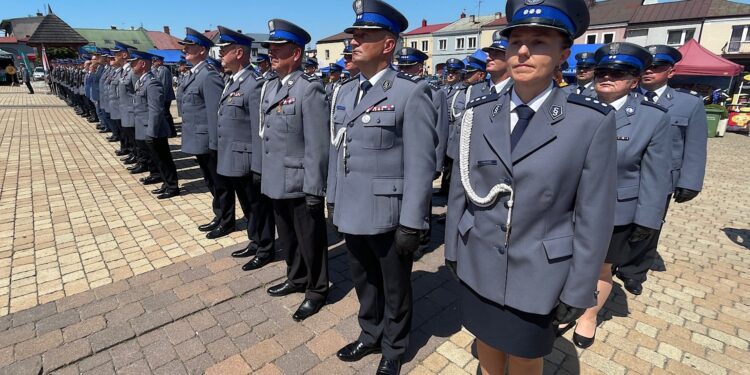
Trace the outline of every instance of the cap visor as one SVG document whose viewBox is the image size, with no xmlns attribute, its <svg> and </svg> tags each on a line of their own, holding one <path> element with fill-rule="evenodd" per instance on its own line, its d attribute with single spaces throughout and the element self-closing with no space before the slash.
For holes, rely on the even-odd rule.
<svg viewBox="0 0 750 375">
<path fill-rule="evenodd" d="M 344 30 L 344 32 L 348 34 L 352 34 L 357 30 L 385 30 L 385 28 L 381 26 L 373 25 L 354 25 Z"/>
<path fill-rule="evenodd" d="M 561 28 L 556 26 L 538 23 L 522 23 L 520 24 L 511 24 L 501 31 L 501 35 L 506 37 L 510 37 L 511 31 L 516 28 L 523 27 L 538 27 L 551 29 L 556 30 L 564 34 L 564 35 L 568 35 L 571 39 L 575 36 L 571 34 L 569 30 Z"/>
<path fill-rule="evenodd" d="M 492 51 L 494 51 L 507 52 L 505 51 L 507 50 L 489 46 L 491 47 L 485 47 L 481 49 L 484 52 L 488 53 Z"/>
</svg>

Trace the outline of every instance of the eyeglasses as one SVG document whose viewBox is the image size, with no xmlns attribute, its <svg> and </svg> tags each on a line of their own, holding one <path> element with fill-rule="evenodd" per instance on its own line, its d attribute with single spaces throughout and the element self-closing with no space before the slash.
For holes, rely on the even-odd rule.
<svg viewBox="0 0 750 375">
<path fill-rule="evenodd" d="M 633 77 L 631 73 L 625 71 L 615 70 L 595 70 L 595 78 L 600 79 L 607 77 L 614 80 L 621 80 Z"/>
<path fill-rule="evenodd" d="M 660 64 L 658 65 L 652 65 L 645 69 L 645 71 L 650 71 L 656 73 L 663 73 L 667 71 L 671 68 L 671 66 L 667 64 Z"/>
</svg>

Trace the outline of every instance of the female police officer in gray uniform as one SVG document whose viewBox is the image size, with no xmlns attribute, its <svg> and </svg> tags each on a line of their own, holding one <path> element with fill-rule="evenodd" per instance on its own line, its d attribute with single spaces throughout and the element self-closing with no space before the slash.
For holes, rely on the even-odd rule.
<svg viewBox="0 0 750 375">
<path fill-rule="evenodd" d="M 584 0 L 509 0 L 506 9 L 509 24 L 503 33 L 510 38 L 506 55 L 514 84 L 506 86 L 501 92 L 480 97 L 468 102 L 461 129 L 459 159 L 455 161 L 446 224 L 446 261 L 461 280 L 460 305 L 463 325 L 476 336 L 480 365 L 485 374 L 518 374 L 542 374 L 543 356 L 552 352 L 556 325 L 570 323 L 596 302 L 595 294 L 597 277 L 611 236 L 614 216 L 616 169 L 615 120 L 611 107 L 594 99 L 575 94 L 569 96 L 552 82 L 558 67 L 569 57 L 572 40 L 584 33 L 589 23 L 589 13 Z"/>
<path fill-rule="evenodd" d="M 668 117 L 664 108 L 645 100 L 644 96 L 632 91 L 637 87 L 642 70 L 651 64 L 652 57 L 648 51 L 641 47 L 630 43 L 611 43 L 598 49 L 595 54 L 596 65 L 594 87 L 600 100 L 612 106 L 616 110 L 617 146 L 617 192 L 614 228 L 606 258 L 599 275 L 597 305 L 587 310 L 578 322 L 573 338 L 574 344 L 581 348 L 590 347 L 594 342 L 598 313 L 608 298 L 612 288 L 612 264 L 616 266 L 631 258 L 631 243 L 637 243 L 652 235 L 661 228 L 665 208 L 663 198 L 670 188 L 669 170 L 670 166 L 669 148 L 670 142 Z"/>
</svg>

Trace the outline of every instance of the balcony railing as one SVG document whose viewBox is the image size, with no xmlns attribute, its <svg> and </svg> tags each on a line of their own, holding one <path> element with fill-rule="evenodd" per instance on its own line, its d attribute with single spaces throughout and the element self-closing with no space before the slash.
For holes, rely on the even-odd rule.
<svg viewBox="0 0 750 375">
<path fill-rule="evenodd" d="M 721 51 L 725 54 L 750 54 L 750 41 L 741 42 L 737 41 L 732 41 L 725 44 Z"/>
</svg>

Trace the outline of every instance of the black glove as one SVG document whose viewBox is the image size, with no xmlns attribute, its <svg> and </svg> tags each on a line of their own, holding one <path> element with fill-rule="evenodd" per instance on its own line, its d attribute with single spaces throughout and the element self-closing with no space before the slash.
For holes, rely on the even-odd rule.
<svg viewBox="0 0 750 375">
<path fill-rule="evenodd" d="M 400 225 L 399 226 L 395 233 L 395 238 L 394 240 L 397 253 L 402 256 L 411 258 L 414 252 L 419 248 L 420 242 L 420 231 Z"/>
<path fill-rule="evenodd" d="M 684 188 L 677 188 L 674 194 L 674 198 L 676 203 L 684 203 L 692 200 L 698 196 L 699 192 L 700 191 L 696 191 Z"/>
<path fill-rule="evenodd" d="M 333 221 L 335 205 L 331 203 L 327 203 L 327 211 L 328 215 L 326 220 L 327 220 L 328 225 L 332 228 L 337 232 L 338 232 L 338 230 L 337 226 L 336 226 Z"/>
<path fill-rule="evenodd" d="M 639 225 L 635 225 L 635 227 L 632 232 L 628 240 L 631 242 L 635 243 L 643 241 L 649 238 L 655 234 L 657 230 L 645 227 Z"/>
<path fill-rule="evenodd" d="M 555 317 L 552 325 L 568 324 L 575 321 L 583 315 L 586 309 L 573 307 L 561 301 L 560 300 L 555 312 Z"/>
<path fill-rule="evenodd" d="M 311 195 L 306 195 L 305 200 L 307 211 L 312 215 L 323 214 L 323 209 L 324 201 L 322 197 Z"/>
<path fill-rule="evenodd" d="M 446 259 L 445 260 L 445 264 L 446 266 L 450 271 L 453 277 L 457 280 L 459 280 L 457 272 L 457 262 Z"/>
<path fill-rule="evenodd" d="M 252 184 L 255 185 L 259 186 L 261 183 L 261 175 L 253 172 L 252 175 Z"/>
</svg>

